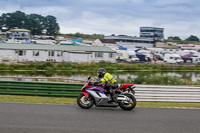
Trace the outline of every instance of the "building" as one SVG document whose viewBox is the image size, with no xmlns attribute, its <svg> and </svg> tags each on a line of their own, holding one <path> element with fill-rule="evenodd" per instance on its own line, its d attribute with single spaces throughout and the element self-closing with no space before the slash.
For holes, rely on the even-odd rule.
<svg viewBox="0 0 200 133">
<path fill-rule="evenodd" d="M 4 43 L 0 44 L 0 58 L 2 62 L 5 59 L 15 58 L 17 62 L 30 62 L 28 61 L 37 62 L 43 62 L 47 61 L 58 62 L 95 62 L 104 61 L 113 62 L 113 64 L 116 60 L 116 52 L 110 48 L 108 47 L 88 46 L 73 46 L 53 45 L 32 44 L 14 44 Z"/>
<path fill-rule="evenodd" d="M 128 48 L 133 48 L 137 47 L 141 48 L 142 47 L 151 48 L 155 45 L 154 44 L 153 38 L 148 38 L 138 37 L 134 37 L 123 35 L 120 35 L 116 36 L 105 36 L 104 39 L 112 39 L 116 42 L 117 46 L 122 46 Z"/>
<path fill-rule="evenodd" d="M 13 29 L 9 30 L 7 33 L 6 31 L 6 35 L 7 39 L 11 39 L 24 40 L 30 40 L 30 30 L 22 29 Z"/>
<path fill-rule="evenodd" d="M 92 45 L 94 42 L 94 40 L 83 40 L 83 43 L 88 45 Z"/>
<path fill-rule="evenodd" d="M 168 44 L 163 42 L 156 42 L 155 45 L 156 48 L 168 48 Z"/>
<path fill-rule="evenodd" d="M 164 33 L 164 28 L 149 27 L 140 27 L 140 37 L 147 38 L 153 38 L 154 43 L 157 42 L 163 42 L 164 40 L 164 35 L 163 31 Z"/>
<path fill-rule="evenodd" d="M 112 39 L 96 39 L 93 43 L 92 45 L 95 46 L 99 46 L 112 47 L 117 47 L 118 46 L 116 42 Z"/>
</svg>

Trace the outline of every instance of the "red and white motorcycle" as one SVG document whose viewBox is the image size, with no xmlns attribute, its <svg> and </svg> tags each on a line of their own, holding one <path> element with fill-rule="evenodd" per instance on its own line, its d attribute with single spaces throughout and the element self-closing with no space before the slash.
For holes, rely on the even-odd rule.
<svg viewBox="0 0 200 133">
<path fill-rule="evenodd" d="M 77 103 L 80 107 L 84 109 L 88 109 L 92 107 L 95 104 L 96 107 L 116 107 L 120 106 L 122 109 L 127 110 L 131 110 L 135 108 L 136 104 L 136 100 L 134 96 L 135 93 L 134 88 L 135 88 L 134 84 L 121 84 L 119 88 L 122 91 L 119 93 L 116 92 L 117 98 L 117 100 L 115 101 L 110 102 L 110 93 L 107 92 L 105 88 L 104 89 L 105 84 L 103 84 L 100 86 L 96 86 L 91 82 L 92 80 L 89 76 L 88 81 L 82 88 L 82 92 L 77 98 Z M 114 88 L 113 91 L 117 91 Z"/>
</svg>

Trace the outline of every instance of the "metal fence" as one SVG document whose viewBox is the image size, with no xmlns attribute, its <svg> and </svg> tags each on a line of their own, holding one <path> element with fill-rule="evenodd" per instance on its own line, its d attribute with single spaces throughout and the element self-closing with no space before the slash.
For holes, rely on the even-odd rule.
<svg viewBox="0 0 200 133">
<path fill-rule="evenodd" d="M 0 94 L 7 95 L 18 95 L 31 96 L 35 96 L 54 97 L 78 97 L 76 96 L 80 93 L 81 87 L 84 85 L 82 84 L 77 84 L 63 83 L 45 82 L 31 82 L 13 81 L 0 81 Z"/>
<path fill-rule="evenodd" d="M 136 85 L 135 92 L 136 90 L 136 94 L 135 94 L 137 101 L 153 101 L 170 102 L 200 102 L 200 87 L 190 86 L 170 86 L 152 85 Z"/>
<path fill-rule="evenodd" d="M 83 84 L 60 83 L 52 82 L 32 82 L 12 81 L 0 81 L 0 94 L 3 95 L 15 95 L 34 96 L 55 97 L 70 97 L 74 98 L 78 96 L 78 95 L 81 91 Z M 142 85 L 134 85 L 136 86 L 135 91 L 136 91 L 135 96 L 138 102 L 139 101 L 146 101 L 177 102 L 200 102 L 200 87 L 188 86 L 174 86 Z"/>
</svg>

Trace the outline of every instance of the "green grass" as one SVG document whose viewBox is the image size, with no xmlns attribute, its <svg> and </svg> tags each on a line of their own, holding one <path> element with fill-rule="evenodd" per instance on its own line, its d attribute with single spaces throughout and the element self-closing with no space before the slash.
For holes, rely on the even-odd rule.
<svg viewBox="0 0 200 133">
<path fill-rule="evenodd" d="M 23 96 L 5 95 L 0 95 L 0 102 L 6 102 L 29 103 L 42 103 L 59 104 L 76 104 L 76 98 L 59 98 L 43 97 L 27 96 Z M 168 102 L 137 102 L 137 107 L 169 107 L 176 108 L 174 107 L 196 108 L 200 108 L 200 104 L 198 103 L 186 103 Z"/>
<path fill-rule="evenodd" d="M 181 103 L 177 102 L 139 102 L 138 101 L 137 106 L 146 107 L 170 107 L 174 108 L 178 107 L 183 108 L 200 108 L 200 103 L 185 103 L 179 102 Z"/>
<path fill-rule="evenodd" d="M 58 98 L 48 97 L 44 97 L 28 96 L 23 96 L 7 95 L 0 95 L 0 102 L 14 102 L 29 103 L 43 103 L 58 104 L 76 104 L 76 99 L 74 98 Z"/>
</svg>

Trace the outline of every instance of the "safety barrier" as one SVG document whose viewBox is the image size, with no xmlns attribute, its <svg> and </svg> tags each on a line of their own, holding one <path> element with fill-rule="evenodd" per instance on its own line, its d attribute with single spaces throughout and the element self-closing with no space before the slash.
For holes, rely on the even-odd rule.
<svg viewBox="0 0 200 133">
<path fill-rule="evenodd" d="M 151 85 L 136 85 L 135 92 L 136 90 L 136 94 L 135 94 L 137 101 L 149 101 L 166 102 L 200 102 L 200 87 L 190 86 L 169 86 Z"/>
<path fill-rule="evenodd" d="M 69 97 L 74 98 L 78 96 L 78 95 L 81 91 L 83 84 L 79 84 L 50 82 L 35 82 L 15 81 L 0 81 L 0 94 L 3 95 L 15 95 L 34 96 L 55 97 Z M 168 86 L 148 85 L 134 85 L 136 86 L 135 91 L 136 91 L 135 96 L 138 102 L 139 101 L 149 101 L 168 102 L 200 102 L 200 87 L 188 86 Z"/>
<path fill-rule="evenodd" d="M 77 84 L 63 83 L 45 82 L 31 82 L 13 81 L 0 81 L 0 94 L 9 95 L 18 95 L 31 96 L 35 96 L 54 97 L 78 97 L 76 96 L 80 93 L 81 87 L 82 89 L 83 84 Z"/>
</svg>

